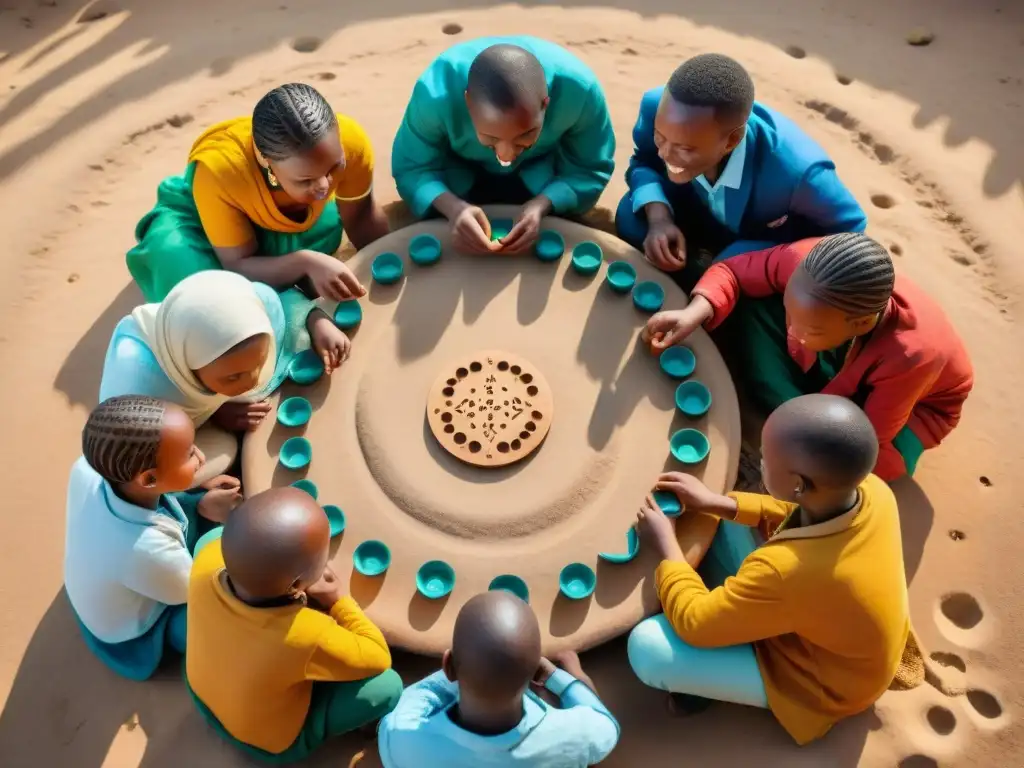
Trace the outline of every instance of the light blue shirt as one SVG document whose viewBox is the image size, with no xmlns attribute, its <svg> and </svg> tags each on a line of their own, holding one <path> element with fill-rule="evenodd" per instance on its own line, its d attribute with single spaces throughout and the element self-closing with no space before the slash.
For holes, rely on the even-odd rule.
<svg viewBox="0 0 1024 768">
<path fill-rule="evenodd" d="M 739 220 L 742 216 L 741 210 L 734 223 L 727 215 L 725 201 L 726 189 L 738 189 L 742 186 L 744 166 L 746 159 L 746 134 L 730 154 L 725 167 L 714 185 L 711 185 L 703 174 L 696 178 L 698 192 L 705 200 L 710 210 L 717 220 L 734 231 L 738 230 Z"/>
<path fill-rule="evenodd" d="M 523 700 L 524 716 L 518 727 L 498 736 L 481 736 L 462 729 L 452 721 L 449 712 L 458 700 L 458 684 L 452 682 L 440 671 L 406 689 L 396 708 L 381 721 L 378 734 L 379 751 L 384 768 L 422 768 L 427 764 L 452 768 L 502 768 L 506 766 L 528 766 L 532 768 L 583 768 L 597 764 L 611 753 L 619 739 L 619 724 L 590 688 L 563 670 L 556 670 L 544 686 L 561 699 L 562 709 L 552 707 L 528 690 Z"/>
<path fill-rule="evenodd" d="M 120 643 L 142 636 L 153 626 L 169 605 L 180 605 L 186 602 L 192 558 L 186 546 L 188 520 L 179 503 L 171 496 L 163 496 L 161 506 L 152 510 L 136 506 L 118 497 L 110 485 L 81 457 L 71 470 L 67 496 L 64 577 L 68 597 L 82 624 L 99 640 L 106 643 Z"/>
</svg>

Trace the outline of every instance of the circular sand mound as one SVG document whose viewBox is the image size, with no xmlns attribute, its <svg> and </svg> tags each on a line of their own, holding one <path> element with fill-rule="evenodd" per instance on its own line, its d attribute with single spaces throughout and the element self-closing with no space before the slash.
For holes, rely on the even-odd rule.
<svg viewBox="0 0 1024 768">
<path fill-rule="evenodd" d="M 318 487 L 320 503 L 341 506 L 348 526 L 335 541 L 332 563 L 358 600 L 396 646 L 436 655 L 447 647 L 458 608 L 499 576 L 518 576 L 525 583 L 544 632 L 546 652 L 592 646 L 624 632 L 658 607 L 651 577 L 656 561 L 647 549 L 625 564 L 606 562 L 599 553 L 624 553 L 640 502 L 664 468 L 690 470 L 715 490 L 726 491 L 735 481 L 740 439 L 739 407 L 728 371 L 710 339 L 700 331 L 688 342 L 698 359 L 693 377 L 710 387 L 714 402 L 708 415 L 693 420 L 675 411 L 675 384 L 637 338 L 647 316 L 604 282 L 605 266 L 594 277 L 577 274 L 571 266 L 570 250 L 585 239 L 599 243 L 607 261 L 628 260 L 642 280 L 657 281 L 666 291 L 665 309 L 685 307 L 686 296 L 628 245 L 607 234 L 555 218 L 545 224 L 565 237 L 567 253 L 556 263 L 545 263 L 532 255 L 475 257 L 451 251 L 444 222 L 426 222 L 398 231 L 359 253 L 348 263 L 369 288 L 360 325 L 352 331 L 353 355 L 340 371 L 309 386 L 286 384 L 276 401 L 301 393 L 315 409 L 308 426 L 288 429 L 271 418 L 245 441 L 243 476 L 249 494 L 307 477 Z M 687 468 L 670 456 L 669 437 L 684 426 L 704 431 L 713 446 L 706 462 Z M 454 590 L 441 600 L 418 594 L 415 574 L 424 563 L 440 559 L 455 568 Z M 367 577 L 353 570 L 353 550 L 367 539 L 383 541 L 391 551 L 391 566 L 383 576 Z M 680 537 L 692 561 L 702 559 L 717 526 L 715 519 L 694 515 L 679 520 Z M 571 563 L 583 563 L 597 573 L 596 589 L 591 597 L 574 601 L 560 594 L 559 572 Z M 438 265 L 419 268 L 408 259 L 409 240 L 421 233 L 437 235 L 445 249 Z M 303 433 L 313 446 L 311 464 L 297 473 L 277 462 L 282 442 Z M 371 263 L 383 251 L 402 255 L 405 275 L 396 285 L 372 284 Z M 515 209 L 498 206 L 487 211 L 495 218 L 512 216 Z M 516 462 L 502 460 L 519 450 Z"/>
</svg>

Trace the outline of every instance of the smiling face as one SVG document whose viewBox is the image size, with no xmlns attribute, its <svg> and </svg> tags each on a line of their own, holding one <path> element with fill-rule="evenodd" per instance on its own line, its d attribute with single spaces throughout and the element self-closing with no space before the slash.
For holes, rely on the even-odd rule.
<svg viewBox="0 0 1024 768">
<path fill-rule="evenodd" d="M 307 206 L 327 198 L 335 186 L 336 181 L 345 168 L 346 160 L 337 129 L 327 132 L 321 140 L 310 149 L 300 154 L 281 160 L 268 160 L 264 157 L 259 161 L 273 173 L 284 192 L 294 201 Z"/>
<path fill-rule="evenodd" d="M 788 333 L 809 351 L 817 353 L 835 349 L 847 342 L 870 331 L 877 322 L 878 316 L 850 317 L 846 312 L 826 304 L 815 297 L 813 280 L 802 269 L 798 269 L 791 278 L 784 293 L 787 329 Z"/>
<path fill-rule="evenodd" d="M 689 182 L 704 174 L 714 171 L 726 155 L 736 147 L 745 134 L 745 123 L 738 126 L 724 126 L 716 119 L 713 107 L 691 106 L 676 102 L 666 90 L 662 97 L 654 122 L 654 140 L 659 156 L 666 164 L 667 175 L 672 182 L 680 184 Z"/>
<path fill-rule="evenodd" d="M 504 166 L 509 166 L 525 151 L 536 143 L 541 133 L 549 99 L 544 97 L 538 108 L 522 105 L 503 112 L 490 104 L 474 102 L 467 92 L 465 96 L 467 105 L 478 139 L 482 145 L 493 150 L 499 162 Z"/>
<path fill-rule="evenodd" d="M 261 374 L 270 352 L 270 337 L 265 334 L 258 334 L 242 342 L 215 360 L 193 372 L 205 388 L 211 392 L 228 397 L 237 397 L 255 389 L 259 383 Z"/>
</svg>

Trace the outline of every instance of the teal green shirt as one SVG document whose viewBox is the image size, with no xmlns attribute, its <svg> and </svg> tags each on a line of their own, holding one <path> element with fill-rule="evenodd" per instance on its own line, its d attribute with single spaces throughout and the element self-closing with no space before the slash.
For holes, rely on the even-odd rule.
<svg viewBox="0 0 1024 768">
<path fill-rule="evenodd" d="M 517 174 L 533 195 L 545 194 L 552 202 L 555 213 L 580 213 L 594 206 L 614 170 L 615 139 L 603 91 L 594 73 L 581 61 L 560 46 L 531 36 L 480 38 L 456 45 L 441 54 L 418 80 L 393 144 L 392 171 L 399 193 L 417 216 L 423 216 L 437 197 L 447 191 L 463 198 L 470 190 L 480 169 L 494 175 Z M 500 165 L 492 149 L 479 144 L 464 97 L 470 66 L 479 53 L 494 44 L 514 44 L 536 55 L 546 74 L 550 101 L 538 141 L 507 168 Z"/>
</svg>

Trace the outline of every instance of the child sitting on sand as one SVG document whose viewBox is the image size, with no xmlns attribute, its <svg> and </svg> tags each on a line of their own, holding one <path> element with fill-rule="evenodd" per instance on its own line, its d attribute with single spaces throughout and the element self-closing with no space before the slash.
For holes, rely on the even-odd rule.
<svg viewBox="0 0 1024 768">
<path fill-rule="evenodd" d="M 541 638 L 536 616 L 527 604 L 508 592 L 492 591 L 473 597 L 461 610 L 456 621 L 451 649 L 443 655 L 442 670 L 405 690 L 395 711 L 383 719 L 378 734 L 381 761 L 385 768 L 420 768 L 426 764 L 456 768 L 494 768 L 519 765 L 535 768 L 569 768 L 595 765 L 605 759 L 618 742 L 619 725 L 595 693 L 593 682 L 583 673 L 575 653 L 559 657 L 561 669 L 541 656 Z M 551 706 L 529 689 L 531 684 L 546 696 L 559 701 L 560 707 Z"/>
<path fill-rule="evenodd" d="M 633 672 L 647 685 L 676 693 L 768 708 L 800 745 L 823 736 L 836 722 L 870 707 L 893 682 L 907 649 L 906 663 L 922 661 L 914 656 L 896 498 L 886 484 L 870 473 L 878 454 L 877 439 L 868 417 L 849 400 L 837 396 L 807 395 L 788 401 L 769 417 L 762 432 L 763 482 L 770 496 L 746 493 L 714 494 L 693 476 L 674 472 L 662 476 L 657 488 L 676 494 L 688 513 L 708 513 L 722 518 L 726 527 L 737 524 L 759 528 L 768 542 L 744 558 L 735 575 L 711 591 L 685 559 L 676 538 L 674 525 L 649 496 L 637 517 L 641 536 L 661 554 L 655 583 L 664 614 L 645 620 L 632 632 L 627 648 Z M 686 697 L 674 697 L 677 706 L 688 703 Z"/>
<path fill-rule="evenodd" d="M 888 482 L 914 472 L 924 450 L 937 446 L 956 426 L 973 383 L 972 366 L 965 347 L 940 306 L 903 275 L 896 275 L 887 249 L 864 234 L 852 233 L 810 239 L 737 256 L 715 265 L 698 281 L 687 309 L 658 313 L 649 320 L 645 333 L 656 353 L 681 342 L 701 325 L 713 331 L 736 309 L 735 334 L 746 388 L 767 412 L 802 394 L 819 392 L 849 397 L 864 409 L 874 428 L 881 446 L 875 473 Z"/>
<path fill-rule="evenodd" d="M 352 598 L 344 595 L 328 563 L 330 536 L 328 518 L 308 493 L 291 487 L 270 489 L 245 501 L 230 517 L 220 538 L 196 553 L 189 592 L 186 680 L 201 713 L 219 733 L 252 755 L 282 763 L 303 759 L 330 738 L 375 722 L 395 706 L 403 688 L 400 678 L 391 668 L 391 655 L 381 631 L 369 621 Z"/>
<path fill-rule="evenodd" d="M 195 445 L 193 421 L 177 406 L 144 396 L 123 396 L 105 400 L 91 414 L 83 431 L 83 455 L 72 468 L 67 496 L 65 566 L 66 591 L 89 648 L 116 672 L 135 680 L 148 679 L 160 665 L 166 645 L 182 654 L 185 647 L 185 605 L 192 562 L 190 551 L 201 531 L 196 512 L 209 521 L 222 522 L 241 500 L 238 481 L 228 477 L 217 478 L 207 485 L 215 489 L 203 494 L 175 494 L 193 487 L 194 477 L 206 459 Z"/>
</svg>

